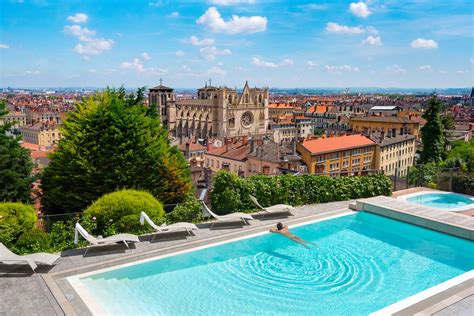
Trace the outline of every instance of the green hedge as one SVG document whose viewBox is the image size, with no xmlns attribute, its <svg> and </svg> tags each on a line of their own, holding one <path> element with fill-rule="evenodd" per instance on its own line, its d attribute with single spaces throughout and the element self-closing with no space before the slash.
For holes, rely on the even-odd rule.
<svg viewBox="0 0 474 316">
<path fill-rule="evenodd" d="M 37 220 L 37 215 L 33 206 L 20 203 L 9 202 L 0 203 L 0 241 L 9 248 L 13 247 L 20 236 L 23 233 L 33 229 Z"/>
<path fill-rule="evenodd" d="M 345 200 L 391 194 L 391 183 L 389 178 L 383 175 L 344 177 L 335 177 L 308 175 L 296 176 L 291 175 L 271 176 L 258 175 L 245 178 L 241 178 L 231 172 L 220 171 L 214 178 L 211 200 L 213 210 L 219 214 L 225 214 L 233 212 L 247 212 L 257 209 L 248 196 L 253 194 L 264 207 L 276 204 L 302 205 Z"/>
<path fill-rule="evenodd" d="M 143 191 L 131 190 L 122 190 L 103 195 L 84 211 L 84 217 L 95 218 L 97 225 L 97 229 L 92 233 L 106 236 L 118 233 L 133 233 L 138 234 L 151 231 L 149 225 L 142 226 L 139 222 L 140 213 L 143 211 L 157 224 L 163 223 L 164 212 L 162 204 L 149 193 Z"/>
<path fill-rule="evenodd" d="M 170 224 L 178 222 L 187 222 L 198 223 L 203 220 L 201 202 L 193 195 L 189 195 L 185 200 L 185 201 L 179 204 L 170 212 L 166 214 L 166 223 Z"/>
<path fill-rule="evenodd" d="M 459 193 L 471 195 L 471 196 L 474 195 L 474 173 L 464 173 L 466 174 L 453 175 L 453 181 L 452 183 L 453 187 L 453 191 Z"/>
</svg>

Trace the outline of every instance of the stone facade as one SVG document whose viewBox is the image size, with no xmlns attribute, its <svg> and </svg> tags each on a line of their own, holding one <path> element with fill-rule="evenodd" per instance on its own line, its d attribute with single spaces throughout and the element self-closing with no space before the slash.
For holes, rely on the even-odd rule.
<svg viewBox="0 0 474 316">
<path fill-rule="evenodd" d="M 225 87 L 218 87 L 208 86 L 198 89 L 196 98 L 188 100 L 176 100 L 174 89 L 160 85 L 150 89 L 149 98 L 149 104 L 157 106 L 163 123 L 168 129 L 171 136 L 189 138 L 194 136 L 205 139 L 212 137 L 222 138 L 226 137 L 263 136 L 268 134 L 268 89 L 249 88 L 247 81 L 240 95 L 236 90 Z"/>
</svg>

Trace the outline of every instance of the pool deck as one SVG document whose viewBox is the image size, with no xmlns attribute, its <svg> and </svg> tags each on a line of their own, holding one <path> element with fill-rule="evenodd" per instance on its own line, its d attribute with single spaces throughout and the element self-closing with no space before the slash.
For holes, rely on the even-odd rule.
<svg viewBox="0 0 474 316">
<path fill-rule="evenodd" d="M 221 226 L 215 225 L 211 231 L 209 223 L 198 224 L 199 229 L 196 236 L 187 238 L 179 234 L 173 234 L 157 237 L 153 243 L 149 242 L 151 236 L 140 236 L 141 242 L 136 244 L 129 250 L 120 245 L 99 249 L 92 249 L 83 257 L 84 249 L 69 250 L 61 253 L 61 258 L 51 270 L 38 268 L 34 275 L 26 266 L 0 266 L 0 315 L 92 315 L 66 279 L 67 277 L 100 269 L 187 249 L 246 236 L 265 231 L 280 221 L 291 226 L 310 221 L 348 214 L 351 201 L 343 201 L 323 204 L 303 206 L 296 208 L 295 215 L 285 219 L 266 216 L 264 220 L 253 220 L 249 226 Z M 474 306 L 474 298 L 473 287 L 471 283 L 467 283 L 456 286 L 457 291 L 450 289 L 416 304 L 408 310 L 402 311 L 397 315 L 408 315 L 407 311 L 414 312 L 418 315 L 429 315 L 434 314 L 438 316 L 452 315 L 452 311 L 461 316 L 470 315 Z M 466 284 L 472 292 L 467 292 L 464 288 Z M 388 198 L 392 203 L 397 201 L 392 198 Z"/>
<path fill-rule="evenodd" d="M 388 217 L 420 226 L 452 235 L 474 241 L 474 218 L 466 215 L 436 209 L 384 196 L 379 196 L 371 198 L 356 200 L 356 209 L 360 211 L 365 211 Z"/>
<path fill-rule="evenodd" d="M 213 229 L 209 229 L 210 223 L 198 224 L 199 229 L 194 237 L 187 237 L 179 233 L 160 236 L 150 243 L 151 235 L 140 236 L 141 242 L 133 245 L 129 251 L 122 245 L 92 249 L 88 251 L 87 256 L 83 257 L 84 249 L 69 250 L 61 253 L 61 257 L 55 266 L 49 270 L 42 267 L 37 269 L 37 273 L 33 274 L 28 267 L 11 265 L 0 265 L 0 316 L 7 315 L 87 315 L 91 314 L 82 301 L 69 284 L 66 277 L 99 269 L 186 249 L 266 231 L 280 221 L 289 225 L 293 225 L 316 219 L 344 214 L 349 212 L 349 200 L 329 203 L 297 207 L 294 216 L 287 218 L 276 217 L 267 215 L 263 220 L 256 219 L 248 226 L 235 225 L 229 226 L 215 225 Z"/>
</svg>

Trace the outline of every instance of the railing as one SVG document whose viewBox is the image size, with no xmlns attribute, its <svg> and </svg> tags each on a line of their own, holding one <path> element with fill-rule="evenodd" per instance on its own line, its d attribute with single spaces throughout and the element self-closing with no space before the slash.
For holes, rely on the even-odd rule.
<svg viewBox="0 0 474 316">
<path fill-rule="evenodd" d="M 324 176 L 365 176 L 372 175 L 383 174 L 383 170 L 377 169 L 370 169 L 366 170 L 352 171 L 347 171 L 327 172 L 315 173 L 315 175 Z"/>
</svg>

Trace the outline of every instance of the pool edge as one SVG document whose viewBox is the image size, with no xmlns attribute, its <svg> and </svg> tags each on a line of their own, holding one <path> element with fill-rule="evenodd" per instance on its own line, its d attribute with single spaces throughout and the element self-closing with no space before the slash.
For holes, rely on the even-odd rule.
<svg viewBox="0 0 474 316">
<path fill-rule="evenodd" d="M 124 257 L 111 259 L 100 262 L 42 275 L 43 280 L 59 306 L 66 315 L 81 315 L 86 314 L 96 315 L 103 315 L 99 312 L 95 314 L 89 308 L 82 298 L 68 280 L 69 277 L 78 276 L 92 271 L 95 273 L 102 269 L 93 268 L 100 266 L 109 265 L 112 269 L 127 263 L 134 264 L 139 261 L 135 258 L 142 258 L 154 260 L 162 253 L 176 255 L 182 248 L 194 250 L 201 244 L 208 243 L 211 245 L 213 241 L 219 242 L 220 239 L 223 243 L 234 241 L 238 238 L 243 239 L 253 235 L 267 233 L 269 228 L 273 227 L 275 224 L 269 224 L 252 228 L 246 231 L 238 230 L 225 234 L 198 240 L 190 240 L 186 243 L 129 255 Z M 314 214 L 308 216 L 292 218 L 286 221 L 290 227 L 295 227 L 326 220 L 333 218 L 354 214 L 357 213 L 346 208 L 342 208 L 322 213 Z M 70 287 L 76 296 L 83 308 L 78 314 L 76 305 L 71 302 L 70 295 L 64 289 L 64 282 Z"/>
</svg>

